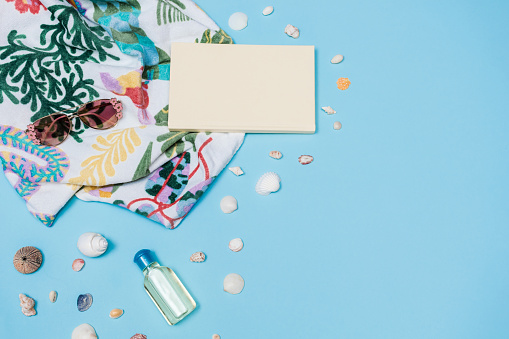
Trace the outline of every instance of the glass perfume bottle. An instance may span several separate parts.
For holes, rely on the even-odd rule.
[[[174,272],[169,267],[161,266],[154,259],[151,250],[144,249],[137,252],[133,260],[143,272],[144,276],[144,286],[146,291],[158,308],[166,320],[171,325],[176,324],[192,312],[196,307],[196,303]]]

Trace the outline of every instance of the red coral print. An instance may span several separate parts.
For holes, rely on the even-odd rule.
[[[15,2],[15,8],[21,13],[25,13],[29,10],[32,14],[36,14],[40,12],[39,11],[41,5],[44,10],[47,10],[45,6],[41,4],[39,0],[5,0],[8,2]]]

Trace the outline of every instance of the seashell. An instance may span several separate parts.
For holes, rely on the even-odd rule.
[[[307,155],[301,155],[298,159],[299,163],[303,164],[301,165],[306,165],[312,163],[314,159],[313,156]]]
[[[329,106],[324,107],[320,108],[329,115],[336,114],[336,111]]]
[[[340,63],[344,59],[343,55],[337,54],[339,55],[336,55],[332,58],[330,62],[334,64]]]
[[[276,173],[272,172],[267,172],[260,177],[255,187],[255,190],[258,194],[263,195],[268,195],[271,193],[278,191],[280,187],[280,183],[281,179],[280,178]]]
[[[72,264],[72,269],[77,272],[81,270],[83,267],[85,263],[86,262],[82,259],[75,259]]]
[[[337,81],[337,85],[338,89],[343,90],[344,90],[348,89],[351,83],[349,79],[347,78],[339,78]]]
[[[92,326],[86,323],[85,323],[78,326],[73,330],[72,334],[71,339],[96,339],[97,337],[95,330]]]
[[[57,292],[55,291],[51,291],[49,294],[49,299],[51,303],[52,301],[52,303],[56,302],[57,296]]]
[[[235,252],[239,252],[243,247],[243,243],[242,239],[238,238],[234,238],[236,239],[232,239],[229,243],[229,249]]]
[[[266,16],[272,14],[274,10],[273,6],[267,6],[262,12],[263,15]]]
[[[228,22],[229,26],[234,30],[239,31],[243,29],[247,26],[248,22],[248,16],[244,13],[240,12],[236,12],[231,15]]]
[[[110,318],[115,319],[116,319],[123,315],[124,311],[121,309],[114,309],[112,310],[111,310],[109,314]]]
[[[223,212],[227,214],[234,212],[236,209],[237,211],[238,205],[237,200],[232,196],[226,196],[221,200],[220,205],[220,207]]]
[[[20,304],[22,311],[23,314],[28,317],[31,316],[36,315],[35,304],[35,300],[29,297],[24,294],[19,294]]]
[[[206,257],[204,253],[202,252],[196,252],[192,254],[190,258],[190,261],[195,262],[201,262],[205,261]]]
[[[342,125],[341,122],[337,121],[335,123],[334,121],[333,127],[336,131],[337,130],[341,129]]]
[[[241,167],[236,166],[238,167],[230,167],[229,170],[237,176],[240,176],[244,174],[243,169],[242,171]]]
[[[290,24],[288,24],[285,28],[284,32],[289,36],[295,39],[299,37],[300,35],[299,29],[294,26]]]
[[[130,339],[147,339],[147,336],[146,335],[137,333],[138,334],[133,335]]]
[[[93,300],[92,295],[88,293],[84,294],[82,294],[78,296],[77,303],[77,307],[80,312],[83,312],[87,310],[91,307]]]
[[[223,284],[224,291],[225,291],[231,294],[238,294],[243,290],[244,286],[245,283],[243,278],[238,274],[234,273],[229,273],[225,278]]]
[[[97,257],[103,254],[107,250],[108,244],[107,240],[100,234],[91,232],[86,232],[88,233],[84,233],[79,237],[77,245],[80,252],[86,256],[91,257]]]
[[[270,153],[269,151],[269,156],[273,158],[278,160],[282,158],[282,153],[278,151],[271,151]]]
[[[21,273],[25,274],[29,274],[34,272],[38,270],[42,263],[43,258],[42,257],[42,253],[36,248],[32,246],[27,246],[19,249],[15,254],[13,260],[13,264],[16,270]]]
[[[216,334],[213,334],[212,339],[220,339],[221,338],[220,335]]]

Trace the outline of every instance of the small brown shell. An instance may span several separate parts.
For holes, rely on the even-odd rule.
[[[302,165],[306,165],[312,163],[314,159],[313,156],[309,155],[301,155],[298,160]]]
[[[42,263],[43,258],[42,257],[42,253],[36,248],[32,246],[27,246],[18,250],[14,256],[13,261],[14,266],[17,271],[24,274],[29,274],[34,272],[38,270]]]
[[[85,263],[86,262],[82,259],[75,259],[72,264],[72,269],[77,272],[79,272],[83,267]]]
[[[201,262],[205,261],[206,256],[205,255],[203,252],[196,252],[192,254],[190,258],[190,261],[195,262]]]
[[[282,158],[282,153],[278,151],[271,151],[270,153],[269,151],[269,156],[273,158],[278,160]]]
[[[115,319],[116,319],[123,315],[124,311],[121,309],[114,309],[112,310],[111,310],[109,314],[110,318]]]
[[[146,335],[137,333],[138,334],[133,335],[130,339],[147,339],[147,336]]]

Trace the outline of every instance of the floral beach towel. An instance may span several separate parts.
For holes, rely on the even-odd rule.
[[[52,225],[58,212],[73,195],[85,201],[99,201],[121,206],[173,229],[178,225],[230,160],[242,143],[244,134],[169,132],[168,127],[169,70],[171,63],[170,42],[217,43],[233,43],[231,38],[190,0],[120,0],[114,1],[0,0],[0,158],[6,178],[25,201],[29,212],[47,226]],[[29,139],[25,131],[27,125],[47,115],[94,100],[115,98],[123,103],[123,117],[114,128],[106,130],[91,129],[75,118],[69,137],[61,144],[53,147],[37,145]]]

